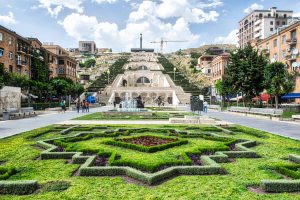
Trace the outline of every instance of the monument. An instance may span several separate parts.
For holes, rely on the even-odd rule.
[[[137,105],[137,108],[151,105],[155,105],[176,106],[180,104],[186,104],[190,103],[190,94],[185,92],[180,86],[176,86],[167,72],[165,72],[163,67],[158,60],[158,55],[154,54],[154,49],[148,49],[143,47],[143,39],[141,33],[140,40],[140,48],[135,48],[131,49],[131,56],[128,63],[123,66],[124,74],[119,74],[112,83],[113,84],[107,86],[99,97],[105,104],[118,104],[122,107]],[[134,108],[128,107],[129,110]]]

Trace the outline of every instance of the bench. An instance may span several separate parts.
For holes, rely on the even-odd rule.
[[[221,110],[221,106],[219,105],[209,105],[208,107],[209,109],[218,110],[220,111]]]
[[[21,113],[24,113],[25,118],[27,115],[29,117],[36,116],[36,112],[34,111],[33,107],[23,107],[25,108],[21,108]]]
[[[34,107],[24,107],[26,108],[21,108],[20,110],[16,108],[11,108],[7,110],[9,117],[7,118],[11,120],[14,119],[18,119],[28,117],[36,116],[36,114],[33,108]]]
[[[228,111],[232,112],[243,113],[247,114],[260,115],[274,117],[279,117],[283,114],[283,110],[282,109],[278,109],[262,108],[257,108],[239,107],[230,107],[229,106]]]
[[[292,115],[292,119],[296,121],[300,121],[300,115]]]

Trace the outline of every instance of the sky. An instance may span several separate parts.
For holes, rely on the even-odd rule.
[[[238,26],[238,22],[245,16],[254,9],[268,9],[274,6],[282,10],[293,10],[295,16],[300,16],[300,0],[151,0],[58,0],[0,0],[0,24],[16,32],[25,37],[36,37],[42,42],[52,42],[66,48],[78,48],[78,40],[91,40],[96,42],[98,48],[112,48],[114,52],[128,51],[133,47],[139,47],[139,34],[143,33],[144,42],[143,47],[152,48],[159,52],[161,45],[150,43],[152,41],[160,41],[162,37],[164,40],[183,41],[185,42],[169,43],[165,44],[164,52],[172,52],[182,49],[193,47],[198,47],[205,44],[217,44],[221,43],[226,44],[237,44],[237,39],[236,34]]]

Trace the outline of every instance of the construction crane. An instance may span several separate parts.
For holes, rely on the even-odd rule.
[[[186,40],[177,40],[179,41],[173,40],[164,40],[162,37],[160,41],[153,41],[149,43],[159,43],[160,45],[160,50],[162,54],[163,52],[164,44],[176,42],[189,42]]]

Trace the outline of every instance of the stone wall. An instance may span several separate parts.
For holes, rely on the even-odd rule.
[[[21,88],[17,87],[12,87],[4,86],[0,91],[0,114],[1,116],[4,110],[15,108],[20,109],[21,107]]]

